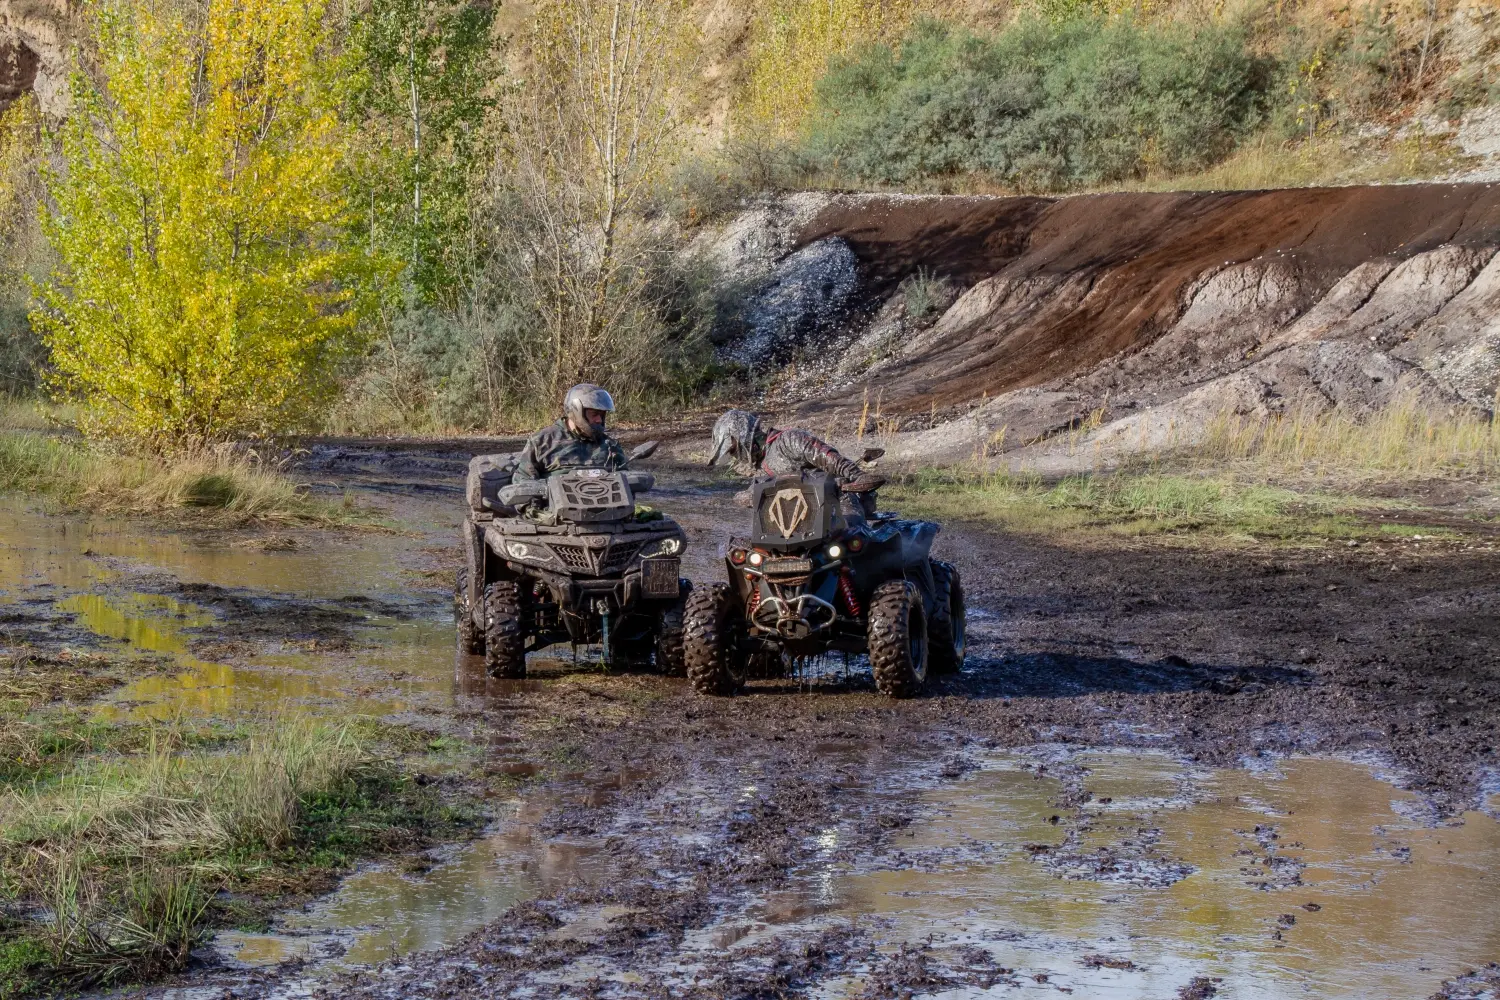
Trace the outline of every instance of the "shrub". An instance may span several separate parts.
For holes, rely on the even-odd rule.
[[[82,399],[91,428],[164,446],[294,430],[312,425],[337,392],[338,361],[355,345],[354,288],[369,280],[373,261],[342,243],[347,212],[343,181],[349,135],[336,116],[334,84],[341,62],[327,53],[321,0],[268,0],[244,5],[227,1],[208,4],[200,25],[186,23],[166,5],[118,5],[98,13],[98,83],[79,77],[75,110],[61,132],[64,169],[47,176],[51,201],[43,225],[61,261],[33,316],[51,350],[59,390]]]
[[[808,138],[809,148],[824,162],[866,181],[901,183],[977,172],[1022,187],[1052,189],[1106,183],[1155,172],[1197,169],[1230,152],[1236,140],[1261,122],[1273,67],[1248,53],[1242,30],[1232,25],[1189,27],[1084,15],[1057,22],[1026,16],[1001,33],[987,38],[928,21],[919,24],[899,47],[869,46],[847,60],[836,60],[817,88],[817,111]]]

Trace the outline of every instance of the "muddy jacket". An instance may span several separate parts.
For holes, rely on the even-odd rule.
[[[842,456],[839,452],[810,432],[799,429],[770,430],[766,436],[759,471],[766,476],[795,475],[807,469],[817,469],[842,482],[858,478],[862,471],[857,463]]]
[[[583,468],[595,468],[617,471],[627,468],[628,458],[619,443],[606,434],[599,443],[587,441],[572,433],[564,418],[532,435],[519,455],[518,466],[514,477],[516,481],[543,480],[556,471]]]

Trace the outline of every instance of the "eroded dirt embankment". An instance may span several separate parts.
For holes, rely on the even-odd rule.
[[[1217,411],[1271,412],[1296,404],[1369,411],[1401,397],[1438,409],[1490,410],[1500,378],[1500,190],[1488,185],[1412,185],[1247,192],[1119,193],[1057,199],[845,196],[793,206],[785,254],[755,308],[783,307],[778,333],[798,356],[783,401],[820,426],[859,414],[868,397],[906,433],[941,425],[941,433],[902,435],[895,457],[961,458],[1005,427],[1007,447],[1025,446],[1101,408],[1104,422],[1092,439],[1107,446],[1157,447]],[[843,288],[828,277],[837,260],[813,247],[847,246],[858,274],[857,291],[832,303],[808,284]],[[925,318],[911,308],[912,276],[944,279],[955,295],[929,297]]]

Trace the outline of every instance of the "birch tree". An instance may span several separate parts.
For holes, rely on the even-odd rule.
[[[537,335],[519,345],[513,374],[534,394],[556,399],[567,386],[584,379],[609,382],[626,391],[659,356],[660,329],[649,281],[654,256],[664,252],[663,240],[648,227],[640,212],[651,188],[672,161],[684,128],[681,91],[692,70],[689,15],[684,0],[541,0],[532,18],[524,57],[530,66],[506,101],[507,153],[497,179],[497,234],[507,283],[538,319]]]

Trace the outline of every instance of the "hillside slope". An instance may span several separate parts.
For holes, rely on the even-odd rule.
[[[797,202],[787,214],[782,252],[748,300],[749,329],[763,339],[756,356],[778,359],[771,401],[812,427],[880,429],[898,460],[956,460],[976,453],[1045,453],[1048,437],[1090,421],[1084,451],[1094,460],[1170,442],[1188,443],[1217,412],[1269,414],[1295,405],[1366,412],[1405,398],[1437,411],[1490,411],[1500,380],[1500,188],[1476,183],[1218,193],[1110,194],[1053,199],[841,196]],[[961,293],[924,320],[905,307],[916,275]],[[774,248],[775,238],[747,241],[743,219],[718,237],[722,258],[726,239]],[[841,279],[826,272],[842,258],[853,273]],[[759,318],[773,302],[782,310],[770,324]]]

